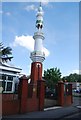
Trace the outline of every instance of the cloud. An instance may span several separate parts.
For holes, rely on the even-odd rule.
[[[15,46],[19,45],[26,48],[30,51],[33,51],[34,47],[34,41],[32,36],[27,36],[21,35],[23,36],[17,36],[16,35],[15,40],[13,44]]]
[[[29,36],[25,36],[24,35],[20,36],[16,36],[14,41],[13,44],[14,47],[19,45],[20,46],[27,48],[28,50],[32,52],[34,49],[34,41],[33,37],[28,35]],[[43,46],[43,50],[44,52],[46,57],[49,56],[50,52],[44,47]]]
[[[75,70],[71,71],[74,73],[81,74],[81,69],[77,69]]]
[[[47,5],[49,2],[49,0],[41,0],[41,2],[43,5]]]
[[[4,13],[8,16],[10,16],[12,14],[9,12]]]
[[[28,70],[27,75],[30,75],[31,73],[31,62],[27,67]]]
[[[0,13],[1,14],[4,12],[1,10]]]
[[[37,11],[39,6],[39,3],[38,6],[36,6],[33,4],[29,5],[28,5],[24,7],[24,11],[25,10],[29,12],[30,11]],[[49,2],[49,0],[43,0],[45,1],[41,0],[42,7],[43,6],[50,8],[50,9],[54,7],[50,4],[48,4]],[[40,1],[39,0],[39,2],[40,2]],[[44,14],[44,11],[43,12]]]
[[[45,56],[49,56],[50,52],[45,48],[43,46],[43,51],[45,52]]]
[[[27,5],[24,9],[28,11],[32,11],[30,10],[34,11],[37,11],[38,7],[37,7],[33,4],[29,5]],[[41,0],[41,2],[43,6],[47,6],[49,2],[49,0]]]
[[[10,12],[4,12],[1,10],[0,9],[0,14],[4,14],[3,13],[8,16],[12,15],[11,14]]]
[[[79,69],[75,69],[77,70],[73,70],[72,73],[76,73],[79,74]]]
[[[33,5],[27,5],[24,9],[28,11],[33,10],[31,11],[36,11],[38,9],[34,6],[36,5],[31,4]]]
[[[74,74],[75,73],[79,74],[79,69],[75,69],[75,70],[70,71],[69,70],[68,75],[70,74]]]

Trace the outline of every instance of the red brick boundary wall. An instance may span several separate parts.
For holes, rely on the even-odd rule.
[[[16,114],[20,113],[19,112],[19,104],[18,95],[14,94],[2,94],[2,115]]]
[[[61,82],[59,82],[58,85],[58,105],[65,106],[71,105],[73,103],[72,90],[72,84],[65,84]]]
[[[3,94],[2,97],[2,115],[7,115],[16,114],[20,114],[29,112],[34,111],[39,111],[44,109],[44,99],[45,87],[44,82],[43,80],[39,80],[36,82],[34,83],[36,84],[28,84],[28,80],[27,80],[26,76],[24,76],[20,78],[19,86],[18,91],[18,95],[16,94]]]
[[[36,82],[32,84],[33,83],[28,84],[28,80],[27,80],[26,76],[24,76],[20,78],[18,93],[19,94],[2,94],[2,115],[20,114],[34,111],[40,111],[44,109],[44,101],[45,85],[45,81],[41,80],[37,80]],[[72,94],[72,85],[70,84],[66,85],[64,89],[64,83],[60,83],[62,82],[58,83],[57,87],[58,93],[58,97],[57,102],[58,100],[58,105],[64,106],[71,105],[73,101]]]

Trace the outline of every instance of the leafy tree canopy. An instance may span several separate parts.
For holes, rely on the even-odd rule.
[[[9,47],[4,47],[2,43],[0,43],[0,60],[3,62],[7,62],[9,60],[10,62],[13,57],[12,56],[12,49]]]
[[[60,68],[59,70],[56,66],[56,68],[52,68],[45,70],[44,71],[44,78],[46,81],[46,86],[51,87],[49,88],[53,88],[56,82],[57,83],[60,79],[61,81],[61,75]]]
[[[65,80],[68,82],[77,82],[75,81],[80,82],[81,82],[81,75],[80,75],[76,73],[72,74],[68,75],[70,76],[66,76],[62,78],[63,82]]]

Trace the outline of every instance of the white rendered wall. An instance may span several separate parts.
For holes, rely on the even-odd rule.
[[[41,51],[42,53],[43,48],[42,43],[42,39],[38,39],[40,38],[36,39],[35,40],[34,50],[37,51]]]

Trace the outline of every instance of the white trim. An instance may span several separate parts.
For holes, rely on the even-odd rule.
[[[21,71],[21,69],[13,68],[6,67],[4,66],[0,66],[0,69],[3,70],[12,71],[20,73]]]
[[[0,78],[1,83],[3,81],[5,81],[5,87],[3,93],[13,93],[15,90],[15,83],[16,83],[13,78],[13,81],[9,80],[1,80]],[[12,86],[11,91],[7,91],[7,84],[8,82],[12,83]]]
[[[4,74],[13,76],[17,77],[15,76],[20,76],[20,74],[16,74],[4,71],[5,72],[1,71],[0,70],[0,74]]]

